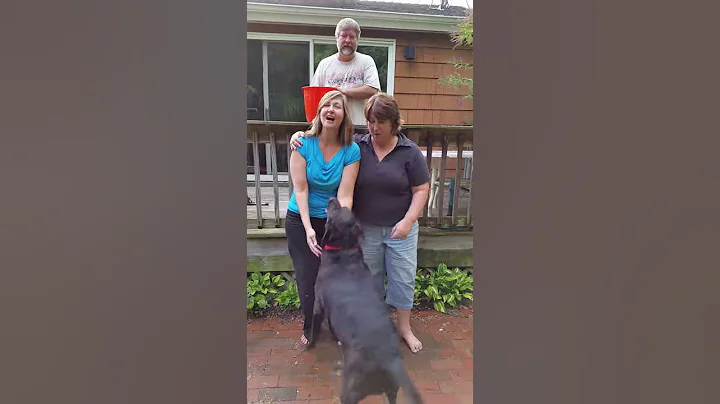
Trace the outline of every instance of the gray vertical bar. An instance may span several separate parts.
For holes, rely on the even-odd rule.
[[[427,150],[426,159],[427,165],[432,178],[432,134],[429,132],[427,132],[426,139],[426,146]],[[431,209],[428,207],[431,203],[431,198],[429,198],[424,207],[422,215],[426,220],[426,225],[429,224],[427,220],[432,214]],[[430,189],[429,196],[432,194],[432,189]]]
[[[472,199],[473,176],[474,172],[473,168],[474,166],[474,146],[473,149],[473,157],[471,162],[468,166],[470,170],[469,181],[468,203],[467,210],[467,226],[472,226],[472,203],[471,205]]]
[[[288,154],[287,152],[288,158],[288,197],[289,199],[292,195],[293,190],[293,186],[292,179],[290,169],[290,159],[292,151],[290,147],[290,140],[291,136],[290,134],[286,134],[286,136],[288,144]]]
[[[459,205],[460,186],[461,174],[460,176],[461,171],[464,167],[462,155],[463,153],[463,147],[464,139],[462,133],[458,133],[456,139],[456,144],[458,152],[456,162],[455,183],[453,197],[452,222],[452,226],[456,226],[457,213]]]
[[[275,135],[275,133],[271,131],[269,134],[271,147],[271,154],[270,158],[272,165],[273,186],[274,206],[274,221],[275,227],[280,227],[279,204],[279,184],[278,173],[277,156],[276,149],[277,145]]]
[[[447,134],[442,134],[442,148],[440,166],[439,170],[438,201],[438,214],[439,226],[443,226],[444,208],[444,197],[446,174],[446,168],[448,145]]]
[[[255,185],[256,202],[257,220],[257,227],[262,229],[263,225],[261,193],[260,163],[259,162],[259,148],[258,133],[256,130],[253,134],[253,145],[254,163]]]

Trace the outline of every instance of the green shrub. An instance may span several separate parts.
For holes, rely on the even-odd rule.
[[[473,300],[473,275],[458,268],[451,270],[444,264],[440,264],[436,270],[418,269],[417,274],[414,295],[415,305],[429,305],[439,312],[446,313],[447,306],[454,308],[465,302]],[[293,311],[300,308],[300,302],[296,282],[286,280],[283,275],[269,272],[254,272],[249,274],[247,281],[247,312],[258,314],[271,309],[276,308],[286,311]]]
[[[465,301],[470,301],[474,298],[472,294],[473,288],[473,279],[472,275],[458,268],[451,270],[444,264],[440,264],[436,270],[432,271],[422,270],[418,270],[415,286],[414,299],[416,304],[429,303],[437,312],[446,313],[446,304],[454,308]]]
[[[295,282],[288,282],[287,287],[275,296],[274,300],[278,305],[281,308],[285,310],[296,310],[300,308],[300,300],[298,292],[297,285]]]
[[[270,272],[263,273],[253,272],[247,280],[247,310],[251,312],[258,312],[270,308],[273,297],[279,293],[279,289],[287,283],[281,275],[272,276]]]

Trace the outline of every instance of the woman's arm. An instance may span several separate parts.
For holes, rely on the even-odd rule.
[[[301,219],[306,231],[312,230],[309,213],[309,192],[306,174],[306,161],[302,155],[298,152],[292,152],[290,158],[290,172],[293,184],[296,201],[300,212]]]
[[[301,139],[306,136],[306,132],[302,131],[297,131],[291,136],[290,143],[290,147],[293,151],[302,146],[303,142]],[[353,142],[357,143],[362,136],[356,133],[353,136]]]
[[[368,85],[364,85],[359,87],[353,88],[349,88],[339,89],[340,92],[347,97],[351,98],[360,99],[367,99],[379,91],[377,88],[372,87]]]
[[[412,187],[412,198],[410,206],[402,220],[399,221],[393,228],[390,234],[391,238],[399,238],[403,239],[407,237],[414,223],[418,220],[427,201],[429,192],[429,182],[427,183]]]
[[[403,219],[410,223],[414,223],[419,218],[428,199],[429,191],[429,183],[425,183],[418,186],[412,187],[412,198],[410,206]]]
[[[301,139],[299,138],[305,137],[306,132],[302,131],[296,131],[292,136],[290,140],[290,146],[293,151],[300,147],[303,143]]]
[[[338,191],[338,200],[341,206],[352,209],[354,191],[356,180],[358,175],[360,162],[357,161],[344,167],[341,182]]]
[[[410,205],[403,219],[395,225],[391,233],[391,238],[405,238],[409,233],[413,225],[419,218],[428,199],[430,178],[426,160],[418,147],[414,156],[410,162],[407,173],[409,181],[411,185],[412,197]]]

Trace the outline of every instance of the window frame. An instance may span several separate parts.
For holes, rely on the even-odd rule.
[[[263,96],[264,120],[268,122],[270,101],[268,96],[269,92],[268,61],[267,56],[267,42],[307,43],[309,50],[309,72],[308,83],[311,82],[314,72],[315,65],[313,60],[315,44],[336,44],[335,36],[326,36],[295,34],[263,33],[259,32],[247,32],[247,40],[262,40],[263,75]],[[358,46],[369,46],[384,47],[388,48],[388,65],[386,83],[386,92],[390,95],[394,94],[395,65],[396,61],[396,39],[374,38],[366,39],[361,36]]]

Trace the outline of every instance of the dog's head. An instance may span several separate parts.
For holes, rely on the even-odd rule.
[[[362,230],[361,226],[350,209],[341,206],[339,202],[336,198],[330,198],[327,209],[327,219],[325,227],[325,233],[323,239],[323,244],[328,244],[336,246],[349,248],[358,243],[362,234]]]

